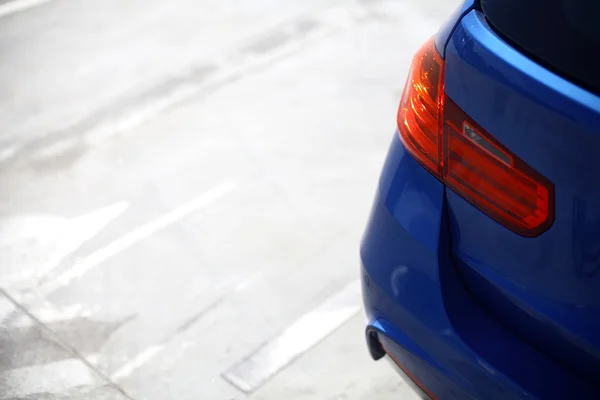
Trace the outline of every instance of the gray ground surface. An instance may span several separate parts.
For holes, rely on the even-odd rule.
[[[394,129],[396,108],[412,55],[457,4],[440,0],[403,1],[265,0],[248,2],[228,0],[55,0],[3,15],[2,10],[28,1],[0,1],[0,399],[149,399],[205,400],[262,399],[412,399],[407,387],[387,364],[370,362],[363,340],[363,317],[358,286],[358,245],[385,153]]]

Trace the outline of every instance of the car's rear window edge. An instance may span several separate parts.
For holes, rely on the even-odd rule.
[[[581,33],[573,34],[574,30],[570,26],[557,24],[550,26],[554,31],[551,36],[545,35],[544,28],[551,29],[548,24],[536,28],[536,17],[532,17],[531,20],[525,21],[529,16],[531,4],[536,1],[510,0],[478,0],[476,7],[478,11],[482,12],[491,30],[513,48],[543,67],[594,94],[600,97],[600,77],[593,65],[600,65],[600,42],[595,41],[595,37],[588,37],[577,42],[577,46],[567,40],[552,42],[552,37],[556,38],[561,35],[561,28],[566,38],[581,37]],[[516,18],[514,17],[515,13],[511,13],[510,18],[498,11],[501,7],[505,7],[511,11],[519,10],[526,14]],[[547,4],[551,7],[559,0],[550,0]],[[577,63],[576,59],[586,60],[582,63]],[[490,7],[496,14],[490,15]],[[598,21],[598,30],[600,34],[600,21]],[[565,50],[565,55],[561,54],[561,50]],[[573,60],[567,63],[566,59]]]

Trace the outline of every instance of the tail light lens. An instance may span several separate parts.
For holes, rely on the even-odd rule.
[[[440,173],[440,127],[439,122],[441,118],[443,94],[443,62],[431,39],[422,47],[414,58],[409,75],[402,97],[397,117],[400,137],[408,152],[427,169],[437,177]]]
[[[436,50],[433,40],[429,40],[415,56],[398,111],[398,126],[400,138],[408,152],[424,167],[451,189],[496,221],[520,235],[531,237],[541,234],[551,226],[554,216],[554,187],[552,183],[528,165],[495,139],[465,113],[449,98],[444,94],[443,78],[444,62]]]

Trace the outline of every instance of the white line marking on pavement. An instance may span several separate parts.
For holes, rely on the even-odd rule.
[[[85,306],[82,304],[75,304],[70,306],[60,307],[49,304],[44,304],[38,308],[31,309],[32,314],[42,323],[47,325],[71,321],[77,318],[88,318],[93,316],[95,312],[99,312],[99,306],[89,307]],[[38,323],[26,315],[22,315],[11,323],[11,327],[26,327]]]
[[[20,398],[42,393],[58,394],[75,387],[87,385],[91,385],[96,381],[92,371],[84,363],[77,359],[68,359],[52,363],[25,367],[10,370],[0,373],[0,377],[1,399],[11,399],[16,397]]]
[[[63,259],[76,251],[82,244],[96,235],[120,215],[128,208],[128,203],[122,201],[70,219],[61,216],[49,214],[29,214],[9,216],[0,220],[0,270],[4,276],[2,284],[6,286],[35,287],[44,276],[60,265]]]
[[[360,310],[360,286],[359,281],[354,281],[341,291],[327,300],[318,307],[300,318],[276,337],[256,350],[248,357],[244,359],[223,374],[224,378],[244,392],[249,393],[258,388],[279,371],[330,334]]]
[[[19,149],[19,145],[10,145],[8,146],[2,145],[2,149],[0,151],[0,162],[4,161],[11,158],[13,155],[17,153]]]
[[[170,211],[158,218],[131,231],[104,247],[94,252],[55,279],[39,287],[39,293],[43,295],[47,294],[67,285],[73,280],[80,277],[88,271],[101,264],[116,255],[157,232],[182,219],[197,211],[201,208],[224,196],[235,189],[235,184],[228,182],[218,186],[186,203]]]
[[[42,5],[48,3],[53,0],[16,0],[0,5],[0,18],[2,18],[12,14]]]
[[[172,342],[179,339],[189,329],[198,321],[198,319],[233,292],[243,290],[249,285],[253,283],[264,274],[261,270],[238,282],[231,290],[214,296],[214,300],[206,305],[205,308],[193,317],[184,322],[185,329],[180,325],[174,335],[170,335],[165,341],[150,346],[134,356],[128,361],[119,367],[119,369],[111,375],[111,379],[116,381],[128,377],[138,369],[142,367],[164,349]],[[220,289],[224,289],[232,286],[232,281],[228,279],[226,282],[220,282],[215,285]],[[192,297],[193,299],[201,293],[195,293]],[[203,287],[202,293],[206,293],[207,289]]]
[[[111,375],[111,380],[119,380],[129,376],[136,370],[142,366],[163,350],[165,344],[161,344],[148,347],[129,361],[121,366],[116,372]]]

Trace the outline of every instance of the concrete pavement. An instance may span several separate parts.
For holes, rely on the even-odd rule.
[[[0,399],[283,399],[410,399],[414,396],[390,367],[370,360],[364,344],[361,302],[357,288],[358,246],[383,159],[394,129],[396,108],[412,55],[457,4],[439,1],[264,1],[250,5],[234,1],[94,1],[54,0],[0,18],[0,44],[4,56],[0,68],[0,105],[5,111],[0,119],[0,288]]]

